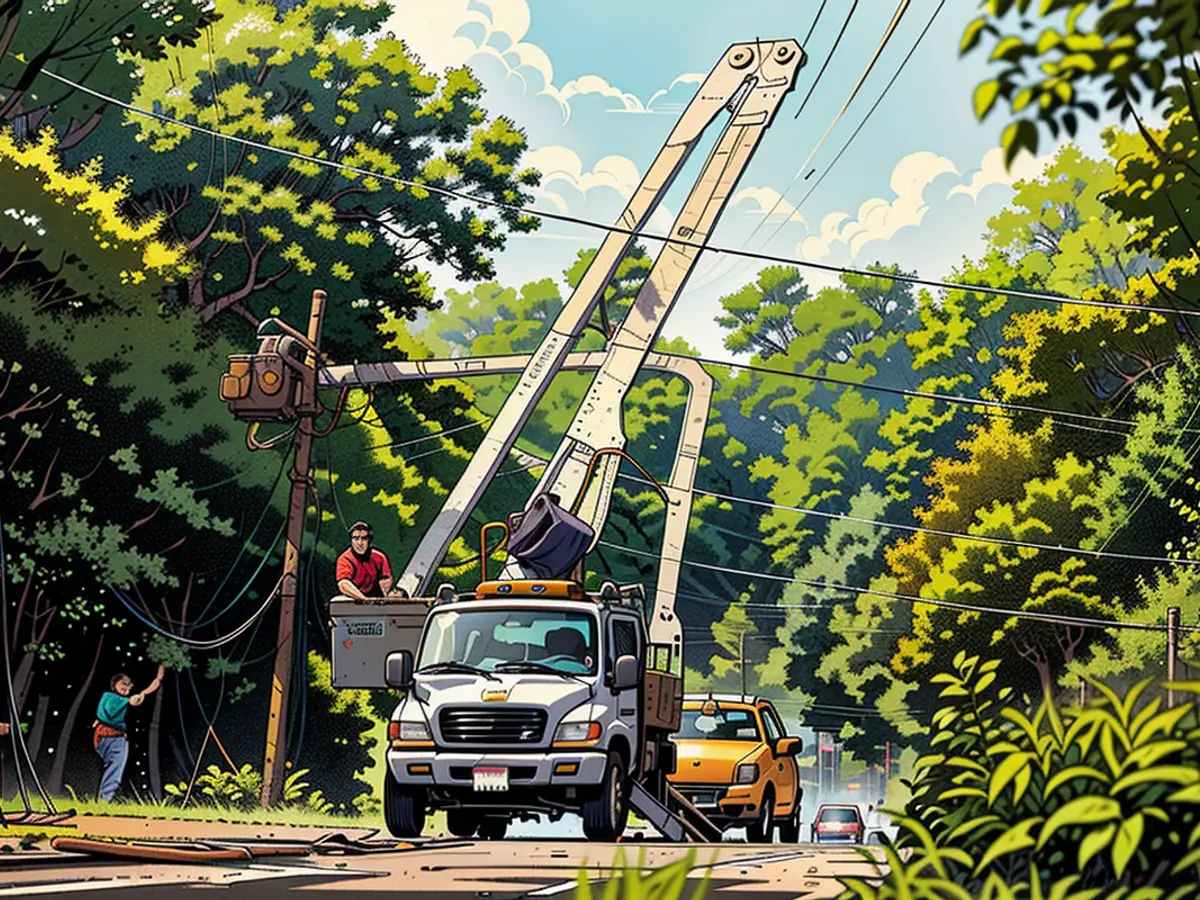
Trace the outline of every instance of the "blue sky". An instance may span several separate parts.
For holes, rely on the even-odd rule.
[[[859,0],[842,41],[799,119],[794,118],[851,10],[853,0],[829,0],[805,48],[809,61],[766,135],[712,237],[712,243],[820,262],[861,266],[879,260],[940,279],[964,256],[978,255],[987,220],[1011,198],[1011,180],[1036,173],[1043,161],[1023,156],[1012,174],[1004,173],[997,148],[1000,120],[979,124],[970,110],[973,87],[987,76],[986,53],[957,57],[962,28],[979,11],[976,3],[948,0],[920,47],[875,113],[825,180],[797,212],[794,206],[832,162],[938,7],[938,0],[912,0],[866,84],[808,166],[817,170],[810,181],[798,180],[768,222],[753,233],[825,132],[860,76],[897,8],[897,0]],[[466,62],[485,85],[488,112],[509,116],[527,132],[527,163],[544,171],[536,205],[606,223],[613,223],[700,81],[732,43],[781,38],[805,39],[820,6],[819,0],[689,0],[397,0],[390,27],[435,72]],[[685,338],[709,355],[727,356],[715,318],[721,297],[753,279],[760,264],[703,257],[662,333]],[[515,286],[544,277],[560,278],[578,250],[599,244],[601,232],[547,220],[537,236],[514,238],[497,260],[499,280]],[[651,223],[651,232],[666,232],[707,149],[703,144]],[[1098,128],[1078,139],[1086,152],[1099,153]],[[830,283],[828,276],[808,274],[815,287]],[[442,287],[454,285],[444,273],[435,280]],[[720,118],[705,137],[715,138]]]

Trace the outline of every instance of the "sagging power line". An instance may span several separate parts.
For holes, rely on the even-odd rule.
[[[841,584],[836,582],[811,580],[767,573],[757,573],[735,568],[681,559],[666,559],[666,561],[717,572],[790,584],[797,584],[828,591],[839,591],[900,601],[913,605],[926,605],[960,611],[1003,616],[1009,618],[1032,620],[1085,628],[1116,629],[1162,632],[1168,631],[1168,626],[1126,621],[1113,621],[1032,611],[990,607],[919,597],[911,595]],[[660,555],[601,540],[599,544],[637,556],[661,559]],[[1176,630],[1191,633],[1200,633],[1200,626],[1181,626]]]
[[[251,148],[307,162],[320,167],[352,173],[399,186],[415,188],[430,194],[537,217],[672,245],[764,262],[781,263],[837,274],[848,274],[880,278],[880,272],[726,247],[674,237],[654,234],[638,229],[597,222],[578,216],[541,210],[530,206],[520,206],[448,188],[444,188],[308,155],[218,131],[138,107],[107,95],[46,69],[41,69],[38,74],[54,79],[101,101],[131,113]],[[1132,313],[1152,313],[1200,318],[1200,311],[1092,300],[1018,289],[1006,289],[898,274],[888,274],[889,279],[926,287],[1081,307],[1112,309]]]

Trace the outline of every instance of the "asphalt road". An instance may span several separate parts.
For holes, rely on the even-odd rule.
[[[527,897],[575,897],[579,869],[587,869],[597,897],[620,853],[633,863],[642,858],[649,869],[662,866],[696,852],[688,883],[698,885],[706,872],[710,878],[705,896],[719,898],[753,897],[757,900],[782,900],[837,897],[842,889],[838,876],[870,877],[875,871],[853,848],[804,845],[752,845],[728,842],[716,845],[683,845],[655,843],[595,844],[580,840],[549,840],[527,836],[498,842],[431,841],[404,848],[361,855],[323,856],[202,865],[173,863],[136,865],[121,861],[108,862],[50,853],[0,859],[0,896],[97,896],[97,892],[116,891],[135,900],[183,896],[185,891],[221,889],[223,897],[262,900],[288,895],[290,899],[330,892],[451,900],[514,900]]]

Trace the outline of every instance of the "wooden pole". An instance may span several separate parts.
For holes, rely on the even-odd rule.
[[[261,804],[264,808],[276,805],[281,798],[284,781],[284,772],[277,756],[286,742],[287,715],[293,664],[293,643],[299,563],[311,477],[310,471],[313,422],[311,413],[302,413],[299,418],[292,469],[289,474],[291,486],[287,521],[276,657],[272,685],[263,772]],[[315,408],[318,358],[310,349],[305,361],[308,370],[302,381],[301,407]],[[307,337],[312,344],[319,345],[326,295],[324,291],[313,291]]]
[[[746,696],[746,674],[745,663],[746,663],[744,651],[745,632],[744,631],[739,634],[739,666],[741,674],[742,690],[743,700]]]
[[[1167,682],[1176,682],[1177,672],[1178,646],[1178,633],[1180,613],[1180,607],[1170,607],[1167,612]],[[1168,687],[1166,695],[1166,704],[1169,708],[1175,706],[1175,691]]]

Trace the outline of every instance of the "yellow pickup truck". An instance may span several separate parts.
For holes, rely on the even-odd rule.
[[[800,814],[803,795],[795,757],[802,751],[801,739],[786,735],[779,715],[769,700],[737,695],[685,695],[681,727],[673,737],[677,750],[677,764],[668,781],[695,806],[721,828],[744,827],[751,842],[771,842],[778,824],[781,842],[796,843],[800,838]]]

